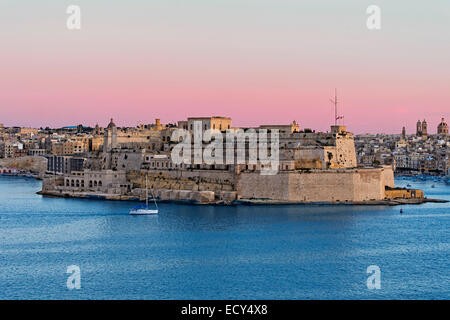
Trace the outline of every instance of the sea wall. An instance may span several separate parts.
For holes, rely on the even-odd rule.
[[[250,173],[242,172],[239,177],[237,188],[238,196],[243,199],[268,199],[284,201],[305,202],[335,202],[358,201],[381,200],[385,198],[385,189],[386,183],[390,183],[389,176],[390,176],[389,169],[385,168],[375,168],[371,169],[342,169],[320,170],[304,170],[288,172],[280,172],[276,175],[268,176],[260,175],[256,173]]]
[[[145,178],[147,175],[148,188],[156,190],[170,190],[193,191],[205,191],[212,192],[215,196],[216,200],[223,200],[228,201],[236,196],[230,196],[230,192],[235,191],[235,186],[236,176],[232,172],[224,170],[162,170],[149,172],[145,171],[133,171],[127,172],[127,180],[133,184],[133,189],[141,189],[145,188]],[[187,200],[191,199],[191,195],[189,195]],[[161,198],[167,197],[161,194]]]
[[[133,189],[145,189],[145,176],[148,176],[148,187],[158,192],[158,198],[165,200],[188,200],[193,198],[190,192],[205,191],[212,192],[212,197],[208,192],[208,197],[216,200],[231,201],[237,199],[265,199],[298,202],[335,202],[381,200],[385,199],[385,186],[394,187],[394,180],[392,167],[380,167],[382,168],[311,170],[281,171],[275,175],[262,175],[258,172],[251,172],[243,171],[238,174],[223,170],[194,170],[190,171],[168,170],[162,170],[157,172],[135,171],[127,173],[127,178],[133,185]],[[180,193],[169,193],[157,190],[184,191]],[[136,191],[137,195],[142,196],[142,191]]]

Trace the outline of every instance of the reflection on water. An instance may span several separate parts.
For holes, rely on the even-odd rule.
[[[136,204],[132,202],[45,198],[35,194],[40,188],[40,181],[14,177],[0,177],[0,298],[7,299],[225,299],[346,299],[449,298],[450,208],[449,203],[429,203],[418,206],[403,206],[404,214],[399,214],[399,207],[379,206],[311,205],[283,206],[201,206],[160,204],[160,216],[129,216],[128,209]],[[434,182],[399,180],[398,185],[410,183],[415,187],[422,188],[429,197],[449,199],[450,186]],[[66,267],[73,264],[80,266],[82,275],[82,290],[69,291],[66,287]],[[366,267],[373,264],[378,265],[382,273],[382,290],[369,291],[366,286]]]

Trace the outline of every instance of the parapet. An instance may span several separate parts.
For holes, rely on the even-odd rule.
[[[347,132],[346,127],[347,126],[341,125],[335,125],[331,126],[331,133],[342,134]]]

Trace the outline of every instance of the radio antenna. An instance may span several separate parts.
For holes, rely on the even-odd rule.
[[[335,87],[335,95],[334,100],[332,99],[329,100],[334,104],[335,108],[335,125],[337,125],[338,116],[337,115],[337,107],[339,102],[338,99],[337,94],[337,90]]]

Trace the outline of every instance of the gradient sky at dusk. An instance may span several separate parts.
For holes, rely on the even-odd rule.
[[[334,111],[329,99],[337,86],[342,102],[341,109],[349,130],[356,133],[371,132],[401,133],[401,126],[406,126],[408,133],[414,133],[416,120],[426,118],[432,134],[443,115],[450,123],[450,0],[421,1],[415,0],[188,0],[39,0],[0,0],[0,122],[7,126],[17,125],[39,127],[84,124],[105,126],[111,116],[119,126],[153,122],[154,118],[161,118],[162,122],[174,122],[190,116],[224,115],[232,117],[235,126],[251,126],[270,123],[283,124],[297,120],[301,126],[326,132],[333,121]],[[66,27],[66,7],[72,4],[80,5],[82,12],[82,30],[69,32]],[[366,8],[374,3],[382,9],[382,30],[372,32],[366,28]]]

